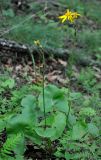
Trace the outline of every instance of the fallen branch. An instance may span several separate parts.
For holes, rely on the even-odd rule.
[[[39,55],[39,51],[37,47],[33,45],[34,46],[29,46],[22,44],[18,43],[14,41],[4,39],[0,39],[0,51],[3,52],[1,51],[13,52],[19,54],[26,54],[33,53],[35,55]],[[70,52],[66,49],[58,48],[60,49],[54,49],[50,47],[46,47],[44,48],[45,56],[52,56],[52,55],[56,57],[62,58],[64,57],[68,57],[69,53]]]
[[[19,44],[13,41],[8,40],[4,39],[0,39],[0,51],[8,51],[20,53],[18,52],[23,53],[24,53],[27,52],[25,53],[29,52],[29,50],[27,46],[25,45]]]
[[[17,53],[17,56],[21,55],[19,56],[22,57],[26,55],[29,56],[32,54],[33,54],[35,58],[37,58],[41,55],[39,55],[40,53],[37,47],[33,45],[34,46],[30,46],[23,44],[18,43],[14,41],[4,39],[0,39],[0,56],[1,58],[7,56],[9,57],[9,55],[11,53],[13,54],[11,55],[10,56],[15,56],[14,53]],[[52,48],[47,46],[47,47],[44,48],[44,51],[45,57],[49,57],[53,56],[55,58],[61,58],[66,60],[67,59],[68,59],[70,53],[68,49],[59,48],[57,49]],[[91,65],[95,65],[101,67],[101,63],[90,58],[85,58],[87,59],[83,58],[85,59],[81,58],[83,59],[78,59],[78,65],[87,66]],[[3,55],[2,53],[3,51]]]

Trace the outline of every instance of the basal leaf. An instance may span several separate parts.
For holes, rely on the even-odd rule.
[[[46,127],[46,130],[43,125],[43,127],[36,127],[35,130],[38,135],[42,137],[46,137],[51,139],[52,140],[58,139],[62,134],[65,128],[66,124],[66,115],[60,112],[58,112],[58,113],[54,115],[54,121],[52,118],[52,122],[51,126]]]
[[[63,96],[62,97],[56,100],[55,103],[54,108],[55,108],[59,111],[61,111],[67,114],[69,109],[68,103],[67,99]]]
[[[46,112],[51,112],[53,108],[53,103],[54,103],[52,98],[51,95],[47,94],[45,94],[45,104]],[[43,98],[42,93],[39,97],[39,106],[42,112],[44,111],[43,100]]]
[[[59,138],[62,134],[66,126],[66,115],[64,113],[60,112],[59,112],[55,115],[54,119],[54,123],[53,121],[52,129],[53,127],[55,131],[55,134],[52,138],[51,136],[51,140],[54,140]]]
[[[22,99],[21,104],[23,107],[28,107],[32,108],[35,107],[35,97],[32,95],[27,95],[26,97]]]
[[[21,104],[23,106],[22,111],[22,116],[21,114],[23,120],[24,118],[25,120],[26,121],[31,121],[35,120],[36,114],[35,108],[36,106],[36,100],[34,96],[33,95],[30,95],[26,96],[26,97],[22,99]]]
[[[54,136],[55,132],[54,128],[48,128],[48,127],[45,129],[41,127],[37,127],[35,130],[38,135],[42,137],[50,138]]]
[[[72,139],[74,140],[78,140],[82,138],[86,133],[87,131],[87,127],[80,122],[78,122],[73,126],[72,133]]]

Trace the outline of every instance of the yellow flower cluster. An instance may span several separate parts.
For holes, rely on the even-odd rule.
[[[59,19],[61,19],[63,24],[66,20],[67,20],[71,22],[72,24],[76,18],[77,19],[80,15],[81,16],[79,13],[75,12],[73,12],[69,11],[69,8],[64,15],[60,16],[59,15]]]

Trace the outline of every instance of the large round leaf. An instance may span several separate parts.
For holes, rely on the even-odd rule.
[[[52,138],[51,136],[51,140],[54,140],[59,138],[62,134],[66,126],[66,115],[64,113],[60,112],[59,112],[55,115],[54,120],[54,121],[52,125],[52,129],[53,127],[55,131],[55,134]]]
[[[68,114],[69,109],[68,102],[65,96],[61,96],[59,99],[55,100],[54,105],[54,109],[59,110],[57,111],[61,111],[67,114]]]
[[[48,123],[45,124],[50,124],[50,126],[46,127],[46,128],[45,130],[44,126],[40,127],[36,127],[35,130],[38,135],[42,137],[50,138],[52,140],[58,139],[62,134],[65,128],[66,124],[66,115],[60,112],[54,114],[54,119],[52,116],[52,120],[50,117],[50,121],[48,118]],[[46,121],[47,123],[47,118]]]
[[[31,108],[35,107],[35,97],[32,95],[27,95],[26,97],[22,99],[21,104],[24,108],[25,107]]]
[[[67,114],[69,109],[68,104],[68,100],[66,96],[65,95],[65,90],[59,88],[53,85],[48,85],[45,89],[44,100],[45,98],[45,106],[46,112],[50,112],[54,110],[57,111],[61,111]],[[43,110],[44,112],[43,99],[43,95],[41,92],[41,95],[39,97],[39,106],[42,112]]]

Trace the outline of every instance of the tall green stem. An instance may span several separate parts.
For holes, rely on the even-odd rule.
[[[43,83],[42,81],[43,88],[42,86],[43,90],[43,103],[44,115],[45,123],[45,127],[44,127],[46,130],[46,112],[45,99],[45,58],[43,49],[41,47],[40,51],[42,54],[43,70],[42,73],[43,79]]]
[[[67,119],[68,119],[70,112],[71,104],[71,100],[69,99],[70,97],[70,91],[68,89],[68,103],[69,109],[68,110]]]

